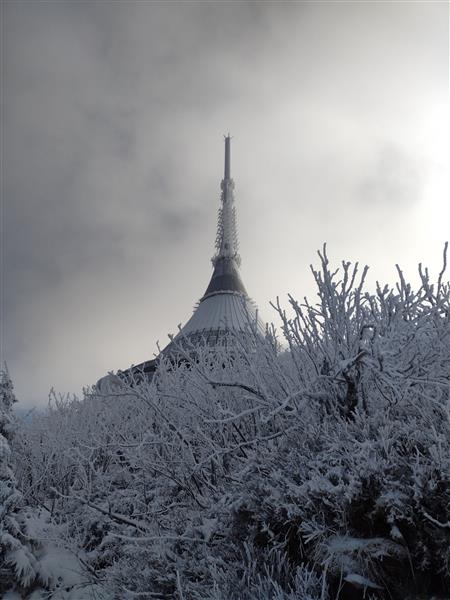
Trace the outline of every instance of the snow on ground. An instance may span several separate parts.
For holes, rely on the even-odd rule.
[[[51,523],[48,513],[43,510],[30,512],[27,516],[28,533],[32,538],[40,541],[41,546],[39,554],[40,573],[53,592],[38,589],[25,599],[21,599],[17,592],[9,592],[8,600],[102,600],[102,595],[99,586],[90,584],[89,576],[80,559],[73,551],[57,543],[57,526]]]

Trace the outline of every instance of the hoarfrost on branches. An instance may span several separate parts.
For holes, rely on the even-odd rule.
[[[365,290],[366,269],[344,262],[338,270],[331,269],[325,249],[320,254],[320,269],[311,269],[319,290],[317,304],[290,298],[291,315],[277,301],[274,305],[281,322],[282,345],[272,329],[263,340],[260,336],[232,337],[217,348],[196,348],[196,360],[189,360],[189,351],[181,347],[178,365],[162,357],[154,379],[87,389],[83,400],[53,395],[47,411],[21,427],[15,446],[17,483],[31,510],[48,515],[47,536],[74,556],[86,582],[109,598],[249,599],[320,599],[349,598],[398,599],[443,596],[450,587],[450,289],[443,270],[433,284],[427,271],[420,267],[421,286],[414,291],[399,268],[396,288],[378,285],[374,294]]]
[[[25,514],[23,508],[22,496],[16,486],[16,479],[12,469],[10,444],[12,443],[16,429],[16,422],[12,410],[13,405],[16,401],[13,389],[13,385],[5,364],[0,370],[0,593],[25,590],[37,579],[39,574],[38,563],[32,549],[27,533]]]

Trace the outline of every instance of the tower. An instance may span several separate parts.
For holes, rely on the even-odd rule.
[[[181,349],[187,352],[202,344],[210,346],[220,343],[232,333],[239,336],[264,334],[264,326],[258,316],[256,305],[248,295],[239,273],[241,261],[238,251],[238,241],[236,223],[236,212],[234,204],[234,182],[231,176],[231,137],[229,133],[225,138],[224,176],[221,182],[221,204],[219,210],[217,232],[215,244],[215,253],[212,259],[213,271],[210,281],[203,295],[197,304],[191,317],[167,346],[162,350],[161,355],[175,360]],[[150,376],[156,369],[158,358],[131,367],[126,371],[122,372],[121,376],[133,375],[133,379],[142,376]]]

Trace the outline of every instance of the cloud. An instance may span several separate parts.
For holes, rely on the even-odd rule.
[[[442,4],[184,3],[84,3],[68,1],[55,3],[7,2],[5,10],[5,107],[4,160],[6,355],[20,397],[26,403],[42,402],[51,384],[62,390],[78,390],[107,371],[145,360],[156,350],[155,342],[186,320],[208,281],[215,234],[222,163],[222,134],[230,130],[234,137],[232,149],[244,282],[265,315],[272,317],[267,301],[288,291],[300,296],[314,293],[307,267],[325,239],[335,257],[361,259],[372,264],[379,278],[390,277],[390,268],[396,261],[414,263],[439,242],[422,236],[414,249],[404,226],[418,228],[415,207],[427,202],[428,174],[422,139],[429,128],[428,113],[448,92],[448,7]],[[377,227],[383,227],[384,242],[381,247]]]
[[[412,209],[422,194],[422,188],[423,170],[418,160],[411,157],[391,144],[379,149],[373,165],[373,172],[362,181],[360,187],[360,196],[362,201],[371,205],[385,204],[387,209],[391,211]]]

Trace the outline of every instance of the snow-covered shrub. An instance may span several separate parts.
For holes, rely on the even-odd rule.
[[[39,567],[31,545],[27,530],[23,499],[16,486],[16,481],[11,462],[11,445],[17,426],[12,410],[13,404],[17,401],[13,391],[13,385],[7,369],[6,364],[0,371],[0,594],[15,590],[27,590],[37,579],[39,575]]]
[[[17,470],[20,486],[29,501],[49,509],[60,544],[77,554],[89,577],[112,598],[152,597],[190,599],[231,599],[270,598],[274,600],[354,598],[402,599],[443,594],[450,586],[450,290],[442,271],[435,285],[421,268],[421,289],[413,291],[400,270],[397,288],[378,286],[375,293],[364,291],[365,272],[344,262],[340,271],[332,272],[323,251],[320,271],[312,270],[318,287],[318,303],[291,301],[291,317],[276,303],[284,341],[284,350],[270,332],[266,339],[235,338],[231,354],[228,345],[196,349],[196,361],[173,365],[163,360],[153,381],[104,391],[87,389],[84,399],[57,399],[21,433],[21,460]]]

